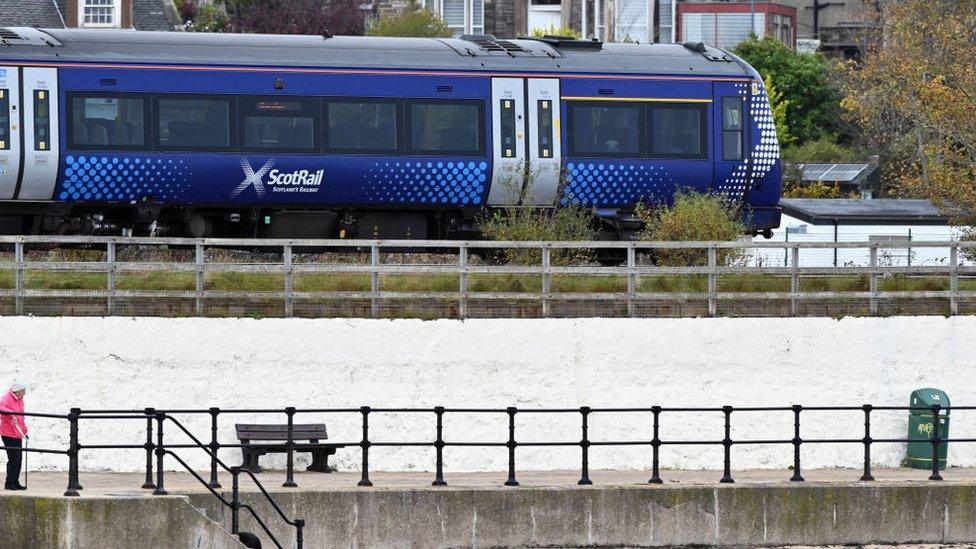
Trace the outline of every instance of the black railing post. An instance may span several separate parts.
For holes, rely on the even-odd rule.
[[[165,418],[165,413],[161,412],[156,412],[157,430],[157,442],[155,450],[156,458],[156,486],[152,495],[166,495],[169,493],[165,490],[164,483],[164,457],[165,453],[164,442],[164,431],[163,426]]]
[[[305,524],[305,519],[295,519],[297,549],[303,549],[304,542],[303,531]]]
[[[370,407],[364,406],[360,408],[362,419],[362,440],[360,444],[362,452],[362,479],[358,482],[358,486],[368,487],[373,485],[369,478],[369,449],[370,445],[368,433],[368,416],[370,412]]]
[[[286,479],[282,486],[285,487],[298,487],[294,480],[294,423],[295,407],[287,407],[285,411],[287,418],[286,465]]]
[[[652,406],[653,422],[652,457],[652,476],[648,483],[655,484],[662,484],[663,482],[660,476],[659,459],[659,454],[661,443],[659,436],[659,419],[661,411],[661,406]]]
[[[239,475],[241,471],[241,466],[231,466],[232,482],[231,521],[231,533],[235,535],[239,534],[239,512],[241,506],[239,488]]]
[[[515,451],[517,444],[515,440],[515,417],[518,409],[514,407],[508,407],[506,411],[508,415],[509,423],[509,439],[507,443],[508,453],[508,478],[504,484],[506,486],[518,486],[519,482],[516,480],[515,469]]]
[[[219,408],[211,407],[209,411],[211,418],[211,436],[210,449],[211,453],[210,476],[209,486],[213,488],[220,488],[217,471],[217,455],[219,450],[218,431],[218,422]]]
[[[153,435],[153,420],[155,416],[155,408],[145,408],[144,412],[146,416],[147,425],[146,430],[147,433],[144,448],[146,452],[146,476],[144,484],[142,486],[143,489],[155,489],[155,484],[153,478],[153,452],[154,448]]]
[[[578,483],[580,485],[591,485],[593,484],[589,476],[589,471],[588,450],[590,446],[590,442],[588,438],[588,416],[590,413],[590,407],[581,407],[580,410],[582,422],[582,437],[580,443],[582,456],[581,471],[581,478]]]
[[[928,480],[938,481],[942,481],[943,479],[939,471],[939,446],[941,442],[939,431],[939,424],[941,405],[932,405],[933,423],[933,427],[931,439],[932,449],[932,473]]]
[[[869,404],[864,404],[862,408],[864,412],[864,436],[863,440],[864,450],[864,471],[860,481],[873,481],[874,478],[871,472],[871,445],[873,441],[871,437],[871,429],[870,416],[873,406]]]
[[[724,422],[724,437],[722,442],[724,451],[723,468],[723,476],[720,483],[734,483],[731,473],[731,449],[732,445],[731,434],[731,414],[734,409],[730,406],[723,406]]]
[[[793,475],[790,480],[794,482],[803,482],[801,467],[801,448],[802,440],[800,436],[800,416],[802,409],[802,405],[793,405],[792,408],[794,415],[794,437],[792,440],[794,451]]]
[[[79,496],[78,489],[80,489],[78,475],[78,454],[79,450],[78,435],[78,421],[81,411],[77,408],[72,408],[69,413],[68,417],[69,425],[69,448],[68,453],[69,467],[67,488],[63,495],[67,497],[75,497]]]
[[[435,451],[436,455],[435,474],[435,479],[432,484],[434,486],[444,486],[447,484],[443,475],[443,450],[444,446],[443,435],[443,423],[444,407],[438,406],[434,408],[436,417],[436,428]]]

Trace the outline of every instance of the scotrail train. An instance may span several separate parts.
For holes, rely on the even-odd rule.
[[[353,238],[468,238],[477,236],[477,221],[486,209],[510,206],[514,200],[546,209],[575,203],[591,210],[605,238],[628,238],[639,226],[632,213],[637,202],[668,202],[679,187],[722,193],[739,205],[750,232],[763,234],[778,226],[781,177],[778,143],[767,96],[757,72],[733,54],[699,44],[673,45],[606,44],[557,38],[499,40],[487,35],[439,39],[248,35],[0,28],[0,233],[25,233]]]

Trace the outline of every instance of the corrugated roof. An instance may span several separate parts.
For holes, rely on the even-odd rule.
[[[929,200],[893,199],[803,199],[787,198],[780,201],[780,205],[784,214],[812,224],[853,224],[930,224],[947,225],[951,216],[943,212]]]
[[[843,182],[855,182],[865,177],[875,170],[871,164],[863,163],[841,163],[833,164],[807,163],[799,165],[802,175],[803,180],[810,181]]]

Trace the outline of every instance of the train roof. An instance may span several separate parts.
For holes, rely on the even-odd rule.
[[[410,38],[237,34],[77,29],[38,29],[13,27],[0,29],[0,57],[28,62],[149,63],[236,66],[258,66],[453,70],[494,72],[527,71],[731,77],[757,77],[754,70],[734,55],[719,49],[702,45],[600,43],[557,38],[500,40],[488,35],[456,38]]]

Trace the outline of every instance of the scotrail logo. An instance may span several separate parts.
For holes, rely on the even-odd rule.
[[[245,178],[231,193],[231,197],[236,197],[248,188],[253,187],[258,197],[263,198],[267,191],[265,185],[269,186],[272,192],[317,192],[323,183],[324,177],[324,168],[316,171],[304,170],[299,170],[288,172],[283,172],[277,169],[272,169],[275,164],[275,159],[268,160],[257,172],[246,158],[241,158],[241,165]]]

